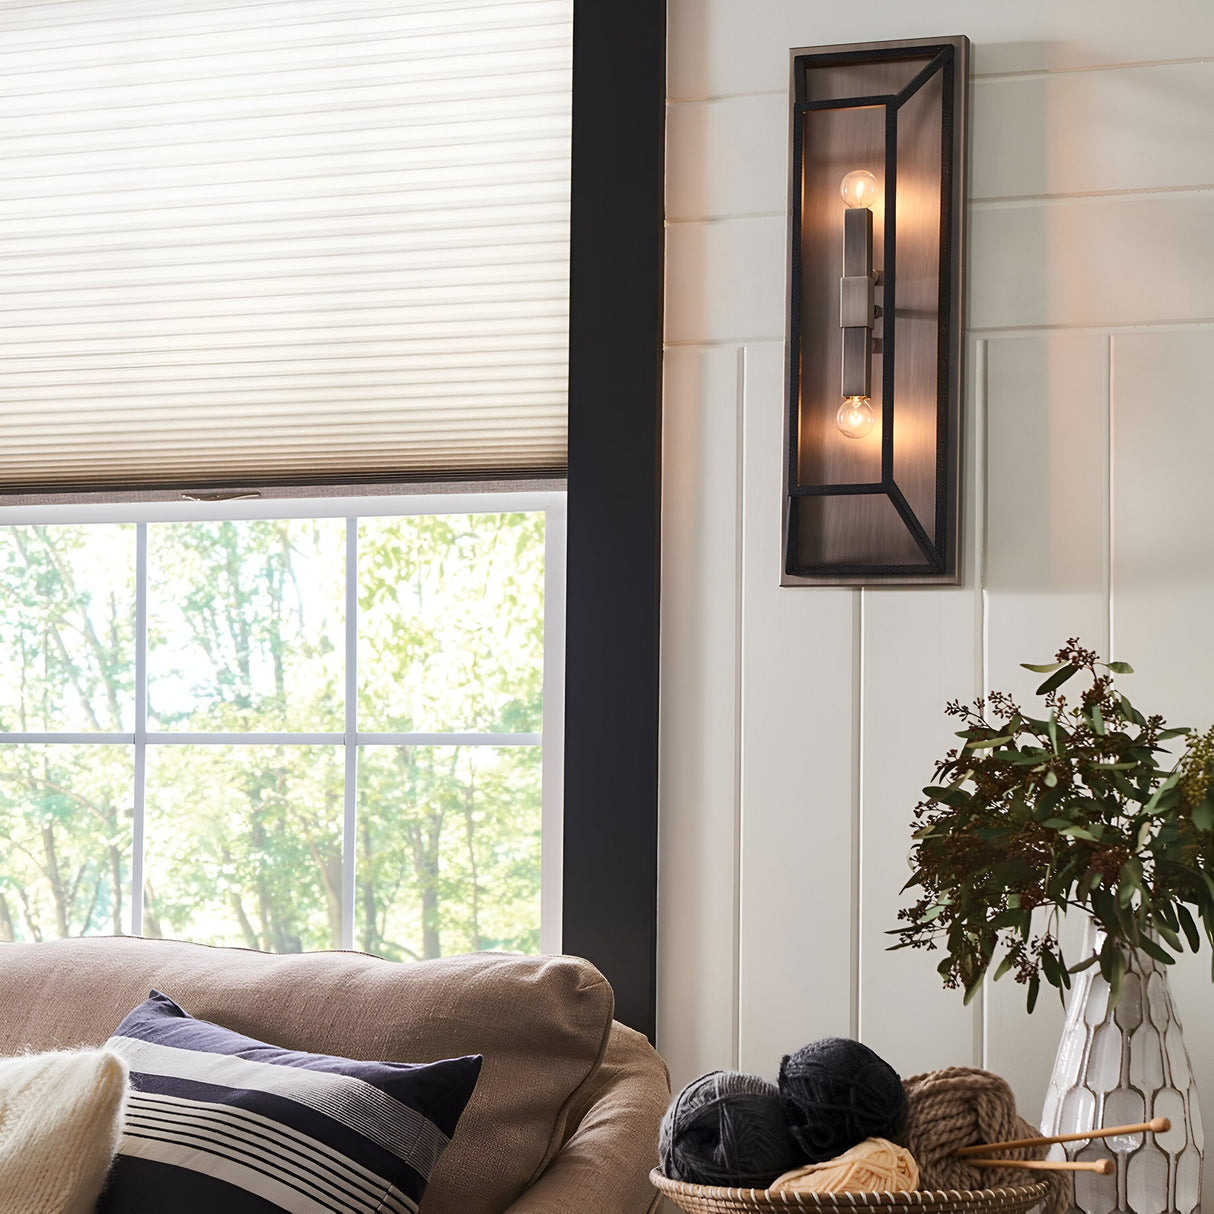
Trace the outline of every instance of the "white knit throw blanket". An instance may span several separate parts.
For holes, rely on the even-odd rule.
[[[8,1214],[92,1214],[113,1157],[121,1128],[127,1081],[127,1065],[114,1053],[102,1050],[79,1050],[27,1055],[0,1059],[0,1209]]]

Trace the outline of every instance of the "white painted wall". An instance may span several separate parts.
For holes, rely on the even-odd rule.
[[[1037,1120],[1062,1016],[1050,998],[1027,1018],[1021,988],[1005,978],[969,1009],[940,987],[929,957],[884,951],[906,873],[910,811],[951,735],[942,705],[997,686],[1032,692],[1019,661],[1045,661],[1069,635],[1136,666],[1131,697],[1174,722],[1203,726],[1214,720],[1214,393],[1214,6],[1207,0],[865,0],[670,0],[667,343],[665,408],[659,1043],[677,1086],[709,1068],[737,1066],[774,1076],[780,1055],[824,1034],[857,1034],[906,1074],[950,1064],[982,1064],[1007,1076],[1028,1119]],[[789,47],[958,33],[973,40],[962,586],[942,589],[779,588]],[[1207,953],[1179,967],[1174,986],[1208,1116],[1214,1121],[1214,995]],[[1207,1168],[1206,1199],[1214,1208],[1214,1166]]]

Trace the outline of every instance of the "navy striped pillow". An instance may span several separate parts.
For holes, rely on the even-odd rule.
[[[432,1170],[448,1143],[478,1078],[482,1058],[471,1056],[424,1064],[366,1062],[281,1049],[192,1017],[167,996],[155,991],[124,1019],[106,1045],[129,1063],[131,1084],[123,1138],[98,1214],[135,1214],[171,1210],[175,1214],[269,1214],[283,1210],[298,1214],[414,1214]]]

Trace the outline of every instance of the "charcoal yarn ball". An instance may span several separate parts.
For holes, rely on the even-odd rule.
[[[781,1174],[803,1162],[791,1139],[784,1103],[775,1084],[758,1076],[735,1072],[715,1071],[694,1080],[673,1100],[662,1121],[659,1140],[660,1164],[665,1177],[689,1183],[735,1187],[765,1187]]]
[[[779,1089],[786,1106],[791,1136],[807,1163],[818,1163],[837,1157],[868,1137],[898,1140],[905,1121],[906,1097],[898,1072],[869,1048],[851,1039],[825,1038],[784,1057],[779,1070]]]

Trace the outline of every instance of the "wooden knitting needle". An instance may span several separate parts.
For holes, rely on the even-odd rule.
[[[1113,1174],[1114,1164],[1110,1158],[1096,1161],[1038,1160],[1013,1160],[978,1158],[968,1158],[967,1162],[974,1166],[994,1167],[1044,1171],[1088,1171],[1106,1175]]]
[[[967,1157],[986,1152],[1041,1146],[1098,1138],[1146,1132],[1162,1133],[1171,1129],[1171,1121],[1166,1117],[1157,1117],[1145,1123],[1095,1129],[1091,1131],[984,1144],[976,1144],[959,1148],[953,1152],[955,1157]]]

